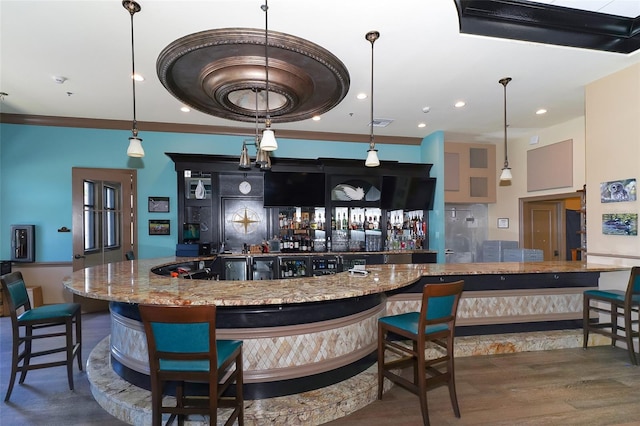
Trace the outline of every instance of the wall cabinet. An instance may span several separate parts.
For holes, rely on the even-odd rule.
[[[494,144],[482,144],[447,142],[445,146],[445,154],[444,177],[445,203],[496,203],[496,150]]]
[[[428,209],[432,208],[436,181],[428,176],[432,165],[386,162],[374,169],[366,168],[360,160],[322,159],[315,160],[293,159],[272,159],[272,170],[266,172],[259,169],[239,170],[237,157],[166,153],[175,163],[178,181],[178,243],[210,243],[210,250],[258,253],[267,242],[276,250],[282,252],[338,252],[429,249],[428,238]],[[294,205],[295,200],[310,200],[311,205]],[[287,192],[288,197],[276,196],[279,192]],[[307,192],[314,192],[315,197],[306,197]],[[425,206],[420,209],[401,206]]]

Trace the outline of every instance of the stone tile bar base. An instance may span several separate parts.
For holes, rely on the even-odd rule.
[[[377,397],[377,367],[374,365],[362,373],[349,379],[334,385],[308,392],[294,395],[260,400],[245,400],[245,422],[246,426],[257,425],[318,425],[347,415],[373,402]],[[87,372],[94,398],[108,412],[118,419],[133,425],[145,425],[151,423],[151,397],[149,391],[139,388],[125,381],[112,370],[110,362],[109,337],[96,346],[90,355],[87,365]],[[582,329],[500,335],[457,337],[455,353],[457,357],[582,347]],[[609,344],[609,340],[599,335],[590,335],[589,346]],[[187,425],[208,425],[208,419],[192,417]],[[222,409],[219,417],[223,417]]]

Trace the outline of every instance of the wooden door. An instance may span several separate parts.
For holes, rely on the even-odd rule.
[[[102,169],[72,168],[73,248],[73,271],[92,266],[126,260],[125,254],[131,250],[137,258],[137,242],[135,237],[137,228],[136,209],[136,171],[125,169]],[[73,297],[83,304],[84,312],[106,309],[107,304],[75,296]]]
[[[542,249],[545,261],[564,259],[564,246],[562,242],[563,230],[564,229],[560,220],[562,217],[561,213],[563,205],[561,201],[550,201],[548,202],[529,202],[524,204],[523,215],[523,248]]]

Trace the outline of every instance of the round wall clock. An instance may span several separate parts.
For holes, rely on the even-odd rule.
[[[239,190],[241,193],[246,195],[246,194],[250,193],[251,189],[252,189],[251,184],[247,181],[242,181],[239,185]]]

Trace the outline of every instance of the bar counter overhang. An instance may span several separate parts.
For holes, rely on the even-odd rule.
[[[151,270],[161,266],[203,259],[165,258],[112,263],[79,270],[63,282],[73,294],[110,301],[112,328],[110,339],[111,366],[118,375],[139,387],[148,388],[148,362],[144,332],[137,311],[137,304],[193,305],[198,304],[214,304],[218,306],[218,337],[222,339],[240,339],[244,341],[245,400],[258,400],[286,395],[298,395],[344,381],[360,374],[375,363],[377,320],[380,316],[415,310],[419,308],[421,287],[425,284],[465,279],[465,289],[458,313],[458,335],[554,330],[581,327],[582,292],[587,288],[597,287],[601,273],[615,273],[629,268],[574,262],[377,265],[367,266],[368,275],[345,273],[324,276],[282,280],[242,281],[189,280],[156,275]],[[336,417],[330,415],[324,422]]]

